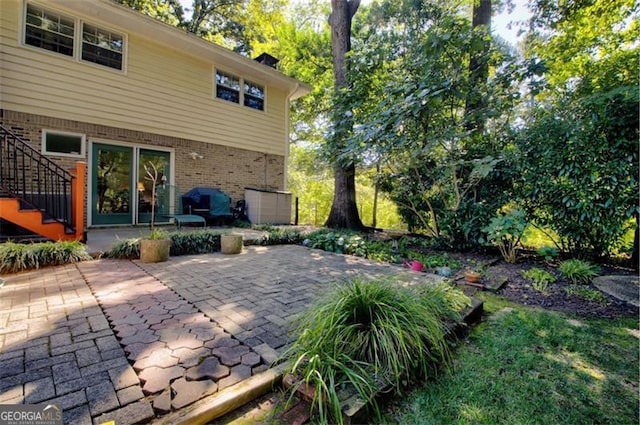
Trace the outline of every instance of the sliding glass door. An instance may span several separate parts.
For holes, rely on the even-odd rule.
[[[143,224],[149,223],[151,215],[151,198],[152,183],[146,174],[145,165],[152,171],[154,165],[158,173],[158,186],[157,191],[162,189],[170,175],[170,152],[155,150],[132,146],[115,145],[102,143],[94,143],[92,149],[91,190],[91,205],[90,212],[92,225],[120,225]],[[156,211],[156,222],[168,221]]]

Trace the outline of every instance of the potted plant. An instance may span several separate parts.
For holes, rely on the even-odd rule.
[[[140,240],[140,261],[146,263],[163,262],[168,260],[170,251],[171,241],[163,230],[155,228],[156,187],[158,180],[158,171],[156,166],[151,161],[149,164],[145,164],[144,169],[146,174],[145,179],[152,183],[151,204],[150,233],[147,237]]]
[[[468,269],[464,271],[465,279],[465,280],[470,283],[479,283],[481,278],[481,274],[479,271],[472,269]]]
[[[464,274],[465,280],[469,283],[475,284],[479,284],[480,281],[486,269],[487,265],[480,261],[474,260],[469,260],[473,265],[465,269]]]

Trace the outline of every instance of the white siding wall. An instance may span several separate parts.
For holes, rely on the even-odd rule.
[[[23,46],[19,39],[22,1],[17,0],[0,0],[0,108],[10,110],[152,133],[279,155],[286,155],[286,92],[267,85],[265,111],[260,111],[214,98],[214,68],[226,69],[224,64],[193,57],[156,43],[113,25],[103,26],[127,35],[126,72],[121,72],[36,48]],[[102,24],[92,19],[89,23]],[[252,82],[265,84],[252,78]]]

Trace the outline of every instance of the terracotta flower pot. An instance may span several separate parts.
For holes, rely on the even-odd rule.
[[[479,282],[481,278],[481,274],[479,272],[475,271],[465,271],[465,278],[467,282],[473,283],[477,283]]]

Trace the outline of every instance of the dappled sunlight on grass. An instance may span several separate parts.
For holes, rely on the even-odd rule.
[[[468,338],[454,352],[454,367],[409,395],[398,405],[389,410],[390,422],[420,424],[443,423],[461,424],[526,423],[553,423],[572,424],[595,423],[635,424],[639,422],[638,402],[639,360],[638,331],[633,329],[636,319],[575,319],[562,314],[510,304],[489,295],[486,303],[491,315],[487,321],[472,330]]]
[[[547,353],[543,356],[548,360],[561,363],[575,370],[598,380],[604,380],[606,377],[602,370],[601,370],[594,365],[586,362],[576,353],[569,352],[563,349],[560,353]]]
[[[487,420],[486,414],[481,407],[475,404],[468,404],[464,403],[466,404],[461,405],[459,415],[460,419],[474,423],[485,423]]]

